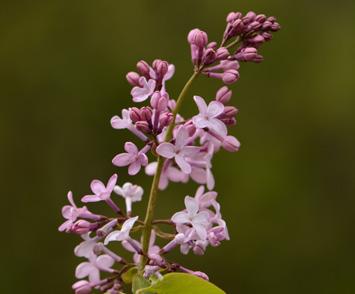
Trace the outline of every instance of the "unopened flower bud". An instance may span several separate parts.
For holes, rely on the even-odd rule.
[[[140,76],[135,72],[129,72],[128,74],[127,72],[126,78],[129,83],[133,86],[139,86],[139,80]]]
[[[265,42],[265,40],[263,36],[259,34],[260,35],[257,35],[254,37],[250,39],[249,38],[249,42],[256,44],[260,44],[264,42]]]
[[[143,60],[142,60],[137,63],[137,69],[140,73],[146,77],[149,77],[149,74],[150,68],[148,64],[148,63]]]
[[[150,133],[151,131],[151,129],[147,121],[137,121],[135,125],[138,130],[144,133]]]
[[[251,22],[252,21],[256,18],[256,16],[255,12],[251,11],[250,11],[242,18],[244,23],[246,23],[246,24]]]
[[[281,27],[279,23],[276,22],[272,24],[271,27],[271,31],[274,31],[275,32],[281,29]]]
[[[152,63],[154,69],[160,78],[161,77],[162,77],[167,73],[168,69],[168,63],[165,61],[159,60],[161,59],[156,59],[155,61],[154,59],[153,65]]]
[[[215,62],[216,58],[216,52],[211,48],[209,48],[205,50],[202,58],[202,63],[206,65],[213,64],[211,63]]]
[[[217,43],[215,42],[211,42],[209,43],[208,43],[206,47],[209,48],[211,48],[215,50],[217,49]]]
[[[208,38],[207,34],[203,31],[196,28],[196,29],[191,30],[188,35],[188,42],[201,48],[205,47],[206,46],[208,42]]]
[[[233,117],[238,113],[238,109],[236,107],[232,106],[225,106],[224,109],[222,116],[223,115],[227,117]]]
[[[161,129],[170,124],[173,118],[173,114],[171,113],[165,113],[161,114],[161,115],[159,119],[159,126]]]
[[[141,110],[141,114],[142,120],[149,122],[151,121],[152,115],[152,109],[151,109],[148,107],[143,107]]]
[[[150,103],[153,108],[158,110],[159,111],[165,111],[167,108],[169,100],[167,96],[165,95],[161,95],[160,92],[156,92],[152,95]]]
[[[257,21],[252,21],[254,22],[251,22],[248,26],[247,30],[250,31],[255,31],[259,29],[262,25],[261,23]]]
[[[93,227],[91,223],[85,220],[78,220],[78,221],[74,223],[71,230],[72,232],[80,235],[83,234],[87,233],[91,231]]]
[[[231,136],[228,136],[223,140],[222,145],[224,149],[230,152],[234,152],[238,151],[240,147],[240,143],[235,137]]]
[[[247,62],[249,61],[256,62],[260,62],[264,59],[263,58],[262,56],[258,54],[257,49],[253,47],[248,47],[241,49],[234,57],[239,61],[243,61]]]
[[[235,82],[239,79],[239,75],[238,71],[233,69],[229,69],[223,73],[222,79],[225,84],[231,84]]]
[[[225,104],[229,102],[231,98],[232,94],[232,90],[231,90],[226,86],[224,86],[218,90],[216,94],[215,100],[216,100],[222,103],[223,104]]]
[[[263,14],[260,14],[255,17],[255,21],[259,21],[257,22],[261,23],[265,22],[266,18],[267,17]]]
[[[229,52],[227,48],[223,47],[221,47],[217,49],[216,54],[216,58],[217,60],[221,60],[225,59],[229,56]]]
[[[240,19],[235,20],[232,24],[232,36],[237,35],[243,32],[244,26],[244,24],[242,20]]]
[[[75,292],[75,294],[90,294],[92,291],[92,287],[91,287],[89,282],[84,280],[80,280],[82,281],[78,281],[72,285],[72,288]]]
[[[230,12],[227,16],[226,21],[230,23],[235,21],[236,19],[240,19],[242,16],[243,15],[239,12]]]
[[[130,118],[134,123],[138,121],[142,120],[141,115],[140,109],[136,108],[137,107],[133,107],[129,109],[129,112]]]

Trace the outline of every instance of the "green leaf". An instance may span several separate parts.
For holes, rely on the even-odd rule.
[[[149,281],[143,277],[143,276],[139,274],[135,274],[133,277],[132,282],[132,292],[134,293],[138,293],[137,291],[140,289],[149,287],[150,285]]]
[[[121,275],[123,282],[127,284],[131,284],[134,277],[137,273],[138,270],[137,267],[132,267]]]
[[[137,291],[136,294],[194,294],[198,293],[209,294],[227,294],[215,285],[203,279],[190,274],[178,273],[171,273],[164,276],[163,279],[152,285],[151,286]]]

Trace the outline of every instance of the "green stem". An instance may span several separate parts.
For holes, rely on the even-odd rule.
[[[139,268],[142,272],[147,261],[147,257],[146,256],[148,252],[151,233],[158,192],[158,188],[162,171],[164,160],[161,156],[158,156],[157,165],[157,169],[152,182],[146,213],[144,224],[144,227],[142,235],[142,251],[146,254],[142,256]],[[165,141],[170,141],[172,137],[173,131],[175,124],[176,116],[180,109],[188,91],[192,83],[199,73],[199,71],[195,71],[183,88],[180,94],[177,99],[176,106],[173,111],[173,119],[169,126],[165,137]]]
[[[238,36],[234,41],[227,45],[225,48],[228,49],[239,43],[241,40]]]

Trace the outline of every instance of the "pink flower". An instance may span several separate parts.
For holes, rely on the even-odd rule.
[[[112,161],[114,165],[119,166],[117,167],[129,166],[128,171],[129,175],[133,175],[137,174],[140,170],[142,166],[146,166],[148,163],[148,159],[145,153],[141,151],[139,151],[137,147],[134,143],[130,142],[126,142],[124,146],[126,153],[122,153],[115,156]]]
[[[66,232],[70,232],[74,224],[79,217],[83,217],[94,219],[99,219],[100,217],[91,213],[85,206],[81,208],[78,208],[74,202],[73,198],[73,194],[70,190],[67,195],[67,197],[71,205],[67,205],[62,208],[62,213],[63,217],[67,220],[57,229],[61,232],[65,231]]]
[[[224,105],[218,101],[214,101],[210,102],[208,106],[207,105],[203,98],[198,96],[194,96],[194,99],[197,105],[199,110],[199,114],[193,117],[193,122],[196,127],[202,129],[206,128],[214,130],[219,134],[223,136],[227,134],[227,129],[225,125],[222,121],[217,118],[219,115],[223,113],[224,109]]]
[[[118,116],[116,116],[112,117],[111,122],[112,127],[115,129],[126,129],[132,126],[132,122],[130,117],[130,113],[129,110],[125,109],[123,109],[122,112],[122,118]]]
[[[107,185],[106,186],[99,180],[93,180],[90,185],[91,189],[94,194],[84,196],[81,200],[81,201],[85,203],[90,202],[94,202],[105,201],[109,199],[113,190],[114,186],[116,185],[117,179],[117,174],[114,174],[108,181]]]
[[[145,77],[140,77],[139,82],[139,83],[141,86],[142,87],[137,86],[132,89],[131,93],[134,102],[142,102],[149,98],[154,92],[155,91],[156,81],[152,79],[150,79],[147,81]]]
[[[175,144],[170,143],[166,142],[162,143],[157,147],[156,152],[160,155],[166,158],[170,159],[174,158],[176,163],[181,169],[184,173],[189,174],[191,173],[191,165],[186,161],[186,157],[196,155],[199,151],[199,147],[193,146],[187,146],[189,139],[189,134],[187,128],[181,127],[178,131],[176,135]]]
[[[130,218],[125,221],[122,226],[121,230],[117,230],[110,233],[105,239],[104,243],[106,246],[109,242],[114,241],[122,241],[126,240],[130,238],[129,235],[130,231],[133,227],[138,218],[138,216],[132,218]]]
[[[176,225],[183,224],[188,224],[192,226],[198,236],[201,240],[205,240],[207,236],[207,232],[206,229],[209,223],[209,213],[205,211],[199,211],[199,205],[196,199],[186,195],[185,200],[186,211],[178,212],[173,215],[171,219]]]
[[[126,204],[127,214],[130,214],[132,210],[132,203],[134,202],[141,201],[144,192],[142,187],[138,186],[139,185],[134,185],[128,182],[121,187],[119,186],[115,186],[114,191],[117,194],[121,196],[125,199]]]
[[[217,192],[213,191],[209,191],[205,193],[205,189],[204,186],[200,186],[197,190],[195,196],[195,198],[199,206],[199,209],[205,209],[216,203]]]
[[[87,262],[83,262],[77,266],[75,274],[76,278],[80,279],[84,278],[88,276],[91,283],[98,283],[100,280],[100,271],[112,272],[114,271],[110,268],[114,265],[114,260],[111,256],[104,254],[105,255],[95,256],[90,256],[90,257]]]

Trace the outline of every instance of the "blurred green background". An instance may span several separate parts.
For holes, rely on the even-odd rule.
[[[233,132],[243,144],[238,154],[221,153],[214,159],[214,172],[224,216],[228,223],[232,239],[218,248],[210,248],[204,257],[174,255],[189,267],[206,271],[212,280],[229,293],[253,294],[258,293],[355,293],[354,245],[355,193],[354,169],[355,165],[355,99],[354,59],[355,35],[355,1],[260,1],[121,1],[115,0],[53,1],[0,1],[0,45],[1,105],[0,109],[2,212],[1,293],[70,293],[74,270],[79,261],[73,254],[73,248],[79,241],[78,237],[57,233],[57,227],[63,221],[59,211],[66,202],[66,193],[70,188],[78,199],[89,191],[88,184],[94,178],[106,179],[114,172],[120,172],[120,183],[129,179],[125,169],[119,170],[111,165],[112,157],[122,150],[122,143],[129,138],[129,134],[110,129],[109,119],[123,108],[132,105],[125,76],[140,58],[150,61],[157,57],[176,64],[176,77],[168,83],[170,94],[175,97],[192,70],[186,37],[189,29],[198,27],[207,31],[211,39],[220,40],[225,24],[225,16],[229,11],[250,10],[276,16],[283,27],[271,43],[264,45],[262,52],[266,60],[261,64],[243,64],[240,81],[232,86],[234,93],[233,104],[240,109],[238,125]],[[158,216],[167,217],[183,206],[183,196],[195,193],[196,184],[182,185],[173,184],[159,198]],[[221,83],[201,77],[189,92],[211,98]],[[132,180],[148,189],[151,179],[141,174]],[[196,109],[191,100],[182,112],[186,114]],[[146,201],[135,206],[142,213]]]

